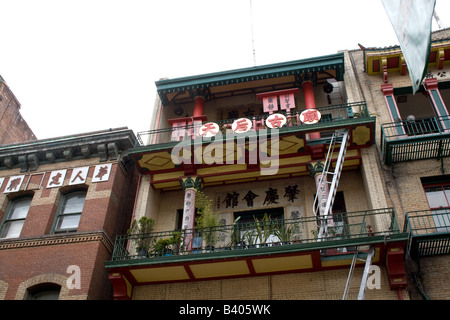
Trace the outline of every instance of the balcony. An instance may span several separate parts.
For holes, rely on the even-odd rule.
[[[221,225],[215,228],[184,230],[175,230],[145,234],[135,234],[123,235],[116,238],[112,260],[105,263],[111,274],[126,274],[128,281],[134,285],[160,283],[178,281],[188,281],[260,275],[290,272],[306,272],[336,268],[346,268],[350,265],[355,249],[358,248],[360,255],[364,257],[370,245],[375,247],[375,256],[372,263],[385,264],[388,245],[403,242],[408,238],[399,229],[394,210],[389,208],[344,213],[346,224],[330,227],[327,236],[321,239],[317,238],[317,225],[318,221],[316,217],[307,217],[289,220],[271,220],[264,222],[241,223],[237,222],[231,225]],[[147,248],[142,252],[136,250],[139,246]]]
[[[411,161],[413,160],[436,159],[441,160],[450,155],[450,130],[446,129],[450,121],[449,116],[443,116],[413,121],[403,120],[393,123],[381,124],[381,151],[384,162],[388,165],[392,165],[397,162]]]
[[[403,231],[408,233],[410,237],[407,249],[412,257],[415,258],[423,256],[446,254],[450,253],[450,209],[444,209],[440,210],[432,210],[407,212]]]
[[[321,120],[315,124],[304,124],[300,119],[300,115],[304,110],[295,110],[291,113],[281,112],[287,119],[287,124],[280,128],[280,133],[289,132],[293,132],[306,133],[327,130],[322,134],[325,138],[327,135],[326,131],[334,130],[336,128],[348,126],[360,122],[375,121],[369,116],[366,101],[351,103],[321,107],[317,108],[321,115]],[[199,126],[193,124],[189,124],[182,127],[172,128],[165,128],[150,130],[138,133],[137,137],[140,146],[145,146],[163,144],[161,146],[174,144],[183,139],[195,139],[198,135]],[[264,129],[269,129],[266,124],[266,120],[269,114],[264,114],[247,118],[252,122],[252,130],[257,131]],[[220,130],[223,134],[230,133],[232,124],[236,119],[227,119],[223,120],[212,121],[219,125]],[[177,136],[176,140],[172,137]]]

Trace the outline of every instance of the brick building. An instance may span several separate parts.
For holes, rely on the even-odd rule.
[[[31,140],[36,140],[36,137],[20,113],[20,104],[19,102],[2,77],[0,75],[0,145]]]
[[[377,158],[384,187],[384,193],[389,205],[395,208],[400,224],[409,235],[409,239],[405,254],[405,267],[408,278],[408,293],[412,299],[450,299],[449,248],[450,224],[448,192],[450,188],[449,133],[450,78],[448,73],[450,64],[450,29],[444,29],[432,33],[432,39],[426,78],[416,93],[412,95],[412,87],[405,61],[399,46],[388,46],[383,48],[361,47],[361,50],[347,51],[349,64],[347,75],[358,85],[353,87],[354,95],[368,102],[370,112],[377,117],[377,142],[376,146]]]
[[[110,299],[112,290],[104,264],[111,256],[115,236],[126,232],[134,203],[134,196],[139,176],[133,163],[129,161],[127,150],[135,145],[136,139],[133,132],[126,127],[63,137],[0,146],[0,299]]]
[[[173,79],[156,81],[158,95],[151,130],[137,135],[141,144],[128,152],[142,174],[134,215],[137,222],[142,216],[154,221],[153,229],[145,233],[125,234],[116,239],[112,260],[106,263],[116,299],[340,299],[397,299],[408,298],[404,257],[408,235],[399,224],[398,217],[386,192],[376,144],[379,133],[378,121],[372,113],[372,106],[359,95],[348,51],[335,54],[281,63]],[[371,289],[361,285],[366,264],[371,277]],[[196,225],[205,215],[216,219],[204,219],[203,230]]]

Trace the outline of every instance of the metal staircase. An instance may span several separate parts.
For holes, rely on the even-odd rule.
[[[319,226],[318,238],[320,242],[327,234],[327,229],[330,224],[332,224],[331,213],[332,215],[332,209],[343,165],[349,138],[349,133],[345,130],[336,130],[331,138],[323,170],[317,188],[318,186],[313,206],[313,211],[318,218],[319,216]],[[330,172],[331,160],[336,146],[340,141],[340,148],[337,160],[336,161],[334,172]],[[328,195],[326,203],[318,203],[319,196],[322,192],[321,188],[326,187],[328,184]],[[329,182],[329,176],[333,177]]]

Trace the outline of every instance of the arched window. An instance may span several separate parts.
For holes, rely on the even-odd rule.
[[[85,200],[86,194],[86,190],[81,190],[83,191],[79,191],[68,193],[63,195],[59,206],[55,222],[54,229],[54,233],[72,232],[76,232],[78,227]]]
[[[28,299],[31,300],[58,300],[60,294],[61,288],[61,286],[57,284],[51,283],[42,283],[44,284],[39,284],[34,286],[30,288],[28,288]]]
[[[1,226],[0,231],[0,238],[19,238],[20,234],[31,203],[32,197],[28,196],[14,199],[9,202],[7,209],[5,213],[5,218]]]

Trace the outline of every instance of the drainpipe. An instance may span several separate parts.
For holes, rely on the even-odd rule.
[[[398,301],[399,300],[404,300],[403,293],[402,295],[402,290],[401,288],[397,288]]]

